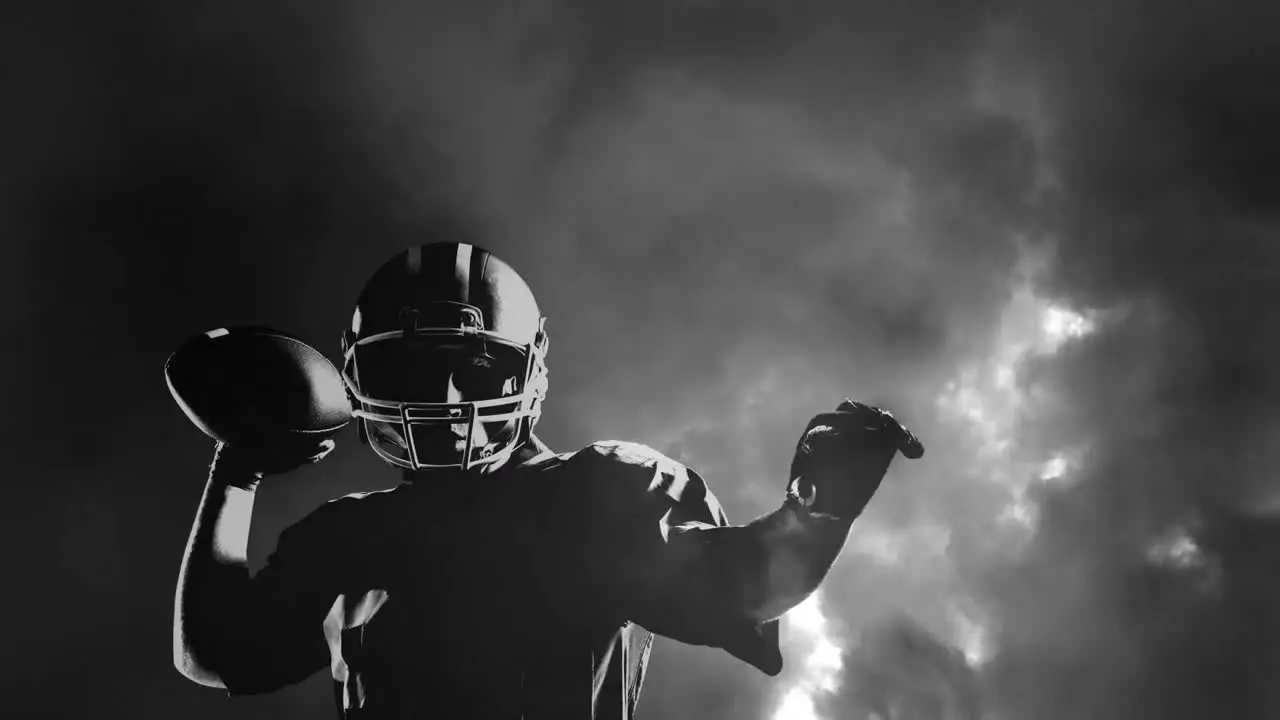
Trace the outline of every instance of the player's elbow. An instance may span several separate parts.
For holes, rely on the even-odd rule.
[[[174,668],[187,679],[201,686],[226,690],[235,695],[246,695],[272,692],[284,684],[273,681],[271,673],[242,653],[239,657],[214,653],[197,654],[187,647],[174,645]]]
[[[215,652],[205,643],[197,642],[180,619],[175,621],[173,637],[173,661],[176,670],[189,680],[203,686],[217,688],[225,688],[225,685],[216,669]]]
[[[302,680],[329,662],[328,647],[323,641],[302,642],[296,634],[289,636],[270,631],[273,623],[262,617],[251,617],[228,623],[224,617],[220,622],[207,624],[174,622],[173,659],[175,668],[180,674],[198,685],[226,690],[233,695],[251,695],[268,693]]]
[[[243,674],[243,669],[252,665],[254,648],[247,642],[241,629],[223,617],[203,618],[207,622],[197,622],[179,612],[173,626],[173,660],[175,668],[180,674],[198,685],[221,689],[230,689],[231,680]]]
[[[226,689],[229,677],[234,677],[240,667],[251,662],[254,649],[247,634],[248,623],[253,622],[252,615],[245,609],[252,604],[248,601],[247,587],[240,583],[232,584],[195,583],[185,574],[175,604],[172,631],[173,664],[176,670],[189,680],[203,686]]]
[[[225,685],[218,674],[200,663],[192,657],[178,649],[175,649],[174,660],[175,669],[188,680],[202,686],[220,689],[225,689]]]

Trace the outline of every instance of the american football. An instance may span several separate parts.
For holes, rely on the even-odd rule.
[[[194,424],[212,438],[228,444],[269,444],[307,436],[322,439],[337,432],[351,421],[352,411],[340,373],[322,353],[287,333],[262,327],[231,327],[212,330],[193,337],[178,348],[165,363],[165,378],[174,399]]]

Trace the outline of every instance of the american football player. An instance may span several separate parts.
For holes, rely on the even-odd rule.
[[[547,389],[548,334],[531,290],[511,267],[479,246],[437,242],[403,252],[378,269],[363,290],[342,344],[344,373],[360,436],[381,460],[403,471],[403,482],[393,489],[333,499],[284,531],[264,568],[252,575],[247,568],[247,543],[255,493],[261,479],[320,459],[332,449],[332,440],[303,447],[254,448],[218,445],[180,570],[175,609],[175,665],[189,680],[240,695],[271,692],[327,668],[333,678],[339,715],[346,720],[385,718],[575,719],[626,720],[635,712],[654,632],[685,643],[716,647],[772,676],[782,669],[776,619],[816,590],[841,550],[852,523],[876,490],[896,453],[916,458],[924,451],[918,440],[887,412],[848,400],[812,419],[801,436],[776,509],[744,525],[732,525],[702,477],[692,469],[641,444],[607,441],[562,454],[549,449],[534,433]]]

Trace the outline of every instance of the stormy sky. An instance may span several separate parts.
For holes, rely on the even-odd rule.
[[[3,602],[10,626],[3,687],[26,717],[326,717],[333,699],[323,675],[272,696],[233,700],[182,679],[170,665],[173,581],[212,447],[171,403],[160,372],[167,353],[195,331],[247,322],[289,329],[332,357],[364,277],[405,245],[461,237],[489,247],[523,272],[549,316],[551,387],[539,434],[561,451],[608,437],[646,442],[699,468],[736,522],[775,508],[794,441],[807,418],[848,396],[890,408],[925,440],[925,459],[895,464],[821,593],[784,624],[785,674],[772,680],[720,652],[659,641],[641,704],[641,718],[1000,720],[1266,718],[1280,714],[1280,510],[1276,306],[1280,299],[1280,40],[1268,2],[1044,2],[590,1],[98,3],[51,0],[2,23],[4,112],[0,114],[0,317],[5,335],[4,541],[15,575]],[[324,463],[263,484],[250,551],[260,563],[280,530],[328,498],[397,480],[349,433]]]

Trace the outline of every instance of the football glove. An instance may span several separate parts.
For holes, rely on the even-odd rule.
[[[922,458],[924,451],[921,441],[888,411],[846,399],[833,412],[816,415],[808,424],[797,446],[791,466],[788,485],[788,503],[796,503],[812,512],[851,519],[857,517],[877,490],[893,458],[900,452],[909,459]]]

